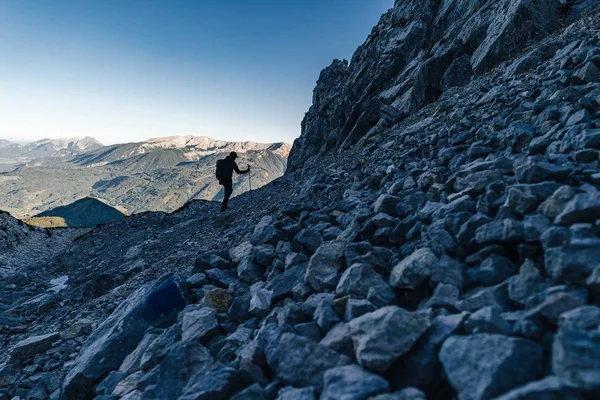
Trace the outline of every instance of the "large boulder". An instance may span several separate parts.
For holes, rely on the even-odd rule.
[[[409,351],[431,324],[431,318],[428,314],[410,312],[396,306],[388,306],[364,315],[351,321],[350,328],[356,355],[359,364],[368,369],[379,372],[384,372],[400,357]]]
[[[142,287],[135,292],[104,321],[87,339],[80,354],[75,360],[72,367],[68,372],[63,383],[63,392],[66,397],[72,399],[85,399],[93,392],[94,386],[112,370],[118,369],[128,354],[135,350],[144,335],[146,329],[154,325],[165,324],[174,321],[178,313],[185,308],[188,302],[182,286],[184,279],[176,275],[170,274],[164,274],[155,284]]]
[[[541,346],[528,340],[493,334],[476,334],[471,336],[451,336],[444,343],[440,351],[440,359],[449,382],[457,392],[461,400],[480,400],[494,398],[518,386],[537,379],[543,372],[543,352]]]

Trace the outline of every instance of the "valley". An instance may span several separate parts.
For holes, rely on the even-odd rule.
[[[204,137],[185,136],[150,140],[146,142],[97,147],[77,151],[68,155],[57,155],[35,158],[24,164],[14,166],[10,171],[0,172],[0,208],[20,218],[32,217],[44,211],[69,204],[88,196],[97,198],[114,207],[121,207],[130,214],[148,211],[172,212],[192,199],[219,200],[222,196],[222,188],[215,179],[214,172],[217,159],[225,157],[230,151],[237,151],[240,155],[238,162],[242,169],[249,163],[252,167],[252,183],[254,190],[284,174],[290,146],[284,143],[266,144],[250,142],[223,142]],[[234,195],[249,191],[250,183],[247,176],[234,176]],[[11,153],[21,158],[23,152]]]

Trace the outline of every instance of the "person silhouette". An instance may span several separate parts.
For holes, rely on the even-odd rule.
[[[232,176],[234,171],[238,174],[246,174],[250,172],[250,166],[244,171],[240,170],[235,161],[237,157],[237,153],[232,151],[226,158],[217,162],[217,178],[219,182],[224,188],[224,196],[221,209],[222,212],[229,208],[228,203],[233,190],[232,183]]]

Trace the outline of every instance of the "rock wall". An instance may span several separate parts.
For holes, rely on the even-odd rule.
[[[485,74],[498,65],[519,55],[525,47],[545,37],[558,28],[559,24],[572,20],[598,6],[598,1],[526,0],[397,0],[393,8],[383,15],[366,40],[354,53],[351,62],[336,60],[322,71],[313,94],[313,103],[302,122],[302,134],[295,142],[288,161],[288,173],[300,169],[310,157],[340,148],[346,149],[364,136],[392,125],[439,98],[441,94],[453,87],[465,86],[473,77]]]

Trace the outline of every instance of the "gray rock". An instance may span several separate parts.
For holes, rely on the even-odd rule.
[[[350,323],[339,323],[330,330],[320,342],[320,344],[325,346],[337,352],[345,355],[351,358],[354,358],[354,347],[351,334]]]
[[[600,390],[600,332],[597,324],[586,330],[574,329],[566,327],[560,327],[554,338],[552,349],[552,370],[554,374],[565,382],[571,387],[586,390]]]
[[[231,400],[267,400],[266,394],[264,389],[257,383],[250,386],[232,397]]]
[[[532,159],[528,159],[527,161],[515,167],[515,172],[517,179],[520,183],[534,183],[548,181],[553,181],[562,182],[568,177],[571,171],[569,168],[555,165],[542,161],[536,161]]]
[[[35,357],[37,354],[45,352],[51,348],[53,344],[60,339],[60,336],[57,332],[43,335],[33,336],[23,340],[15,344],[10,353],[10,362],[14,364],[19,363],[28,359]]]
[[[541,277],[534,265],[531,269],[522,267],[519,274],[511,277],[508,281],[508,291],[510,300],[520,305],[525,305],[529,297],[542,291],[548,286]]]
[[[310,387],[308,388],[303,388],[285,387],[280,390],[278,394],[277,400],[316,400],[314,389]]]
[[[406,388],[394,393],[382,394],[371,398],[368,400],[427,400],[427,396],[420,390],[416,388]]]
[[[494,333],[507,335],[511,333],[511,325],[501,316],[500,311],[493,307],[485,307],[472,314],[465,323],[465,329],[468,334],[487,333]]]
[[[366,299],[370,291],[374,291],[382,301],[386,305],[392,304],[396,298],[395,294],[389,285],[385,282],[383,278],[370,267],[366,265],[358,264],[354,264],[344,272],[336,288],[336,295],[340,296],[355,295]]]
[[[217,320],[215,311],[213,309],[197,305],[189,305],[182,313],[182,339],[185,341],[207,341],[218,332],[220,328]]]
[[[380,372],[386,371],[394,362],[411,348],[432,323],[429,315],[418,313],[412,313],[395,306],[388,306],[350,321],[351,333],[357,359],[360,365],[368,369]]]
[[[277,358],[275,362],[271,361],[270,363],[278,378],[290,384],[301,387],[312,386],[321,392],[323,385],[323,377],[326,371],[334,367],[350,364],[350,359],[322,345],[316,343],[304,337],[290,333],[283,333],[277,346],[275,354]]]
[[[310,229],[303,229],[296,235],[293,242],[296,250],[302,250],[311,255],[315,253],[319,247],[323,242],[321,235],[316,230]]]
[[[179,285],[183,280],[171,274],[165,274],[154,285],[142,287],[135,292],[104,321],[87,339],[80,354],[75,360],[63,383],[63,392],[67,397],[75,399],[84,398],[93,388],[94,384],[104,377],[109,371],[118,369],[127,355],[135,349],[143,337],[146,329],[154,324],[164,323],[170,320],[187,305],[187,301]]]
[[[483,263],[479,266],[479,271],[477,275],[477,281],[484,286],[490,286],[502,282],[518,271],[516,267],[508,258],[494,254],[485,259]]]
[[[575,76],[579,78],[582,82],[589,83],[600,82],[600,72],[596,66],[591,62],[587,62],[585,65],[576,71]]]
[[[566,282],[583,283],[592,272],[595,265],[600,256],[600,240],[596,239],[572,239],[569,243],[559,247],[552,247],[545,250],[545,263],[544,268],[547,275],[556,281],[561,282]]]
[[[574,189],[570,186],[560,186],[554,193],[539,206],[538,211],[553,221],[564,209],[566,204],[574,197],[576,193]]]
[[[596,266],[598,267],[595,267],[586,281],[587,286],[592,290],[596,292],[600,292],[600,266]]]
[[[470,336],[452,336],[445,341],[440,351],[440,359],[449,382],[456,391],[461,399],[469,400],[493,398],[507,391],[538,378],[543,372],[542,358],[543,360],[542,347],[531,341],[501,335],[483,334],[477,334]]]
[[[477,243],[482,244],[513,242],[523,240],[524,236],[524,228],[521,222],[508,218],[488,223],[477,228],[475,236]]]
[[[430,299],[426,300],[423,304],[419,306],[420,310],[431,308],[441,308],[439,307],[449,308],[453,310],[456,309],[456,304],[458,301],[460,293],[459,289],[452,285],[444,284],[442,283],[437,285]]]
[[[558,321],[560,327],[582,331],[594,329],[594,327],[600,326],[600,308],[593,305],[585,305],[560,314]]]
[[[575,195],[574,198],[567,202],[562,211],[555,219],[555,223],[568,226],[580,222],[593,222],[600,218],[600,192],[593,190],[588,191],[588,192]]]
[[[375,214],[382,213],[388,214],[393,216],[396,215],[396,206],[403,200],[399,197],[385,194],[381,194],[373,205]]]
[[[155,340],[159,337],[160,333],[156,331],[148,330],[134,351],[127,356],[119,368],[119,370],[127,374],[128,375],[136,372],[140,370],[141,366],[141,360],[144,354]],[[112,391],[106,392],[111,393]]]
[[[314,320],[320,328],[322,332],[326,333],[338,323],[341,322],[340,318],[336,312],[334,308],[334,295],[327,295],[322,298],[319,302],[314,312]]]
[[[15,316],[3,311],[0,311],[0,326],[16,327],[17,326],[23,325],[24,321],[21,317]]]
[[[408,257],[403,260],[394,267],[391,273],[390,280],[390,285],[394,287],[414,289],[430,277],[433,266],[439,262],[437,257],[429,248],[423,248],[415,251]]]
[[[359,400],[368,398],[370,396],[385,392],[389,389],[389,383],[381,377],[372,373],[368,372],[356,365],[350,365],[329,369],[324,376],[324,388],[320,398],[322,400]]]
[[[156,373],[155,382],[144,389],[144,397],[168,400],[177,400],[194,375],[200,375],[213,365],[213,360],[206,348],[196,342],[183,341],[174,344],[165,358],[160,364]],[[119,393],[112,392],[115,396]],[[136,387],[141,389],[140,384]]]
[[[463,264],[444,254],[439,260],[440,261],[432,266],[431,275],[431,281],[434,283],[442,283],[451,285],[461,290],[463,286]]]
[[[462,330],[465,320],[469,317],[469,313],[465,313],[448,315],[441,315],[435,318],[432,325],[419,341],[415,345],[413,349],[394,364],[391,371],[390,380],[394,387],[413,387],[433,388],[438,387],[443,377],[442,367],[438,357],[439,350],[444,341],[450,336]]]
[[[499,397],[495,400],[517,400],[550,399],[580,400],[584,399],[583,395],[576,389],[570,387],[560,379],[554,376],[549,376],[538,381],[531,382],[525,385],[512,390]]]
[[[250,243],[254,245],[266,244],[270,244],[275,245],[277,242],[277,234],[273,222],[273,217],[269,216],[264,216],[255,227],[252,234],[250,238]]]
[[[508,282],[504,282],[494,286],[477,289],[465,294],[462,300],[457,305],[460,310],[473,312],[486,307],[491,306],[495,307],[503,311],[510,310],[510,300],[508,294]]]
[[[252,294],[249,309],[249,314],[259,317],[264,317],[269,311],[271,307],[271,303],[273,296],[273,292],[269,290],[260,288],[255,288],[254,285],[251,289]]]
[[[345,262],[344,257],[345,243],[340,241],[334,241],[330,242],[324,242],[310,259],[304,280],[316,291],[320,292],[328,288],[334,288],[337,284],[339,280],[339,274],[343,267]]]
[[[237,267],[237,274],[240,279],[246,282],[251,283],[255,282],[262,279],[264,274],[264,267],[255,262],[250,257],[246,257],[240,262]]]
[[[273,301],[278,301],[286,297],[291,296],[294,288],[297,285],[304,282],[307,269],[307,265],[298,265],[287,270],[268,281],[265,287],[266,290],[272,291]]]
[[[357,318],[367,313],[375,311],[376,307],[370,302],[366,300],[360,299],[349,299],[346,305],[344,313],[344,320],[347,322],[355,318]]]
[[[107,377],[96,387],[95,392],[98,395],[108,394],[112,394],[113,390],[116,388],[117,384],[130,374],[120,371],[111,371]]]
[[[188,385],[184,388],[183,393],[178,399],[181,400],[224,400],[229,399],[241,389],[240,373],[235,369],[226,365],[217,363],[208,370],[203,369],[189,380]]]

